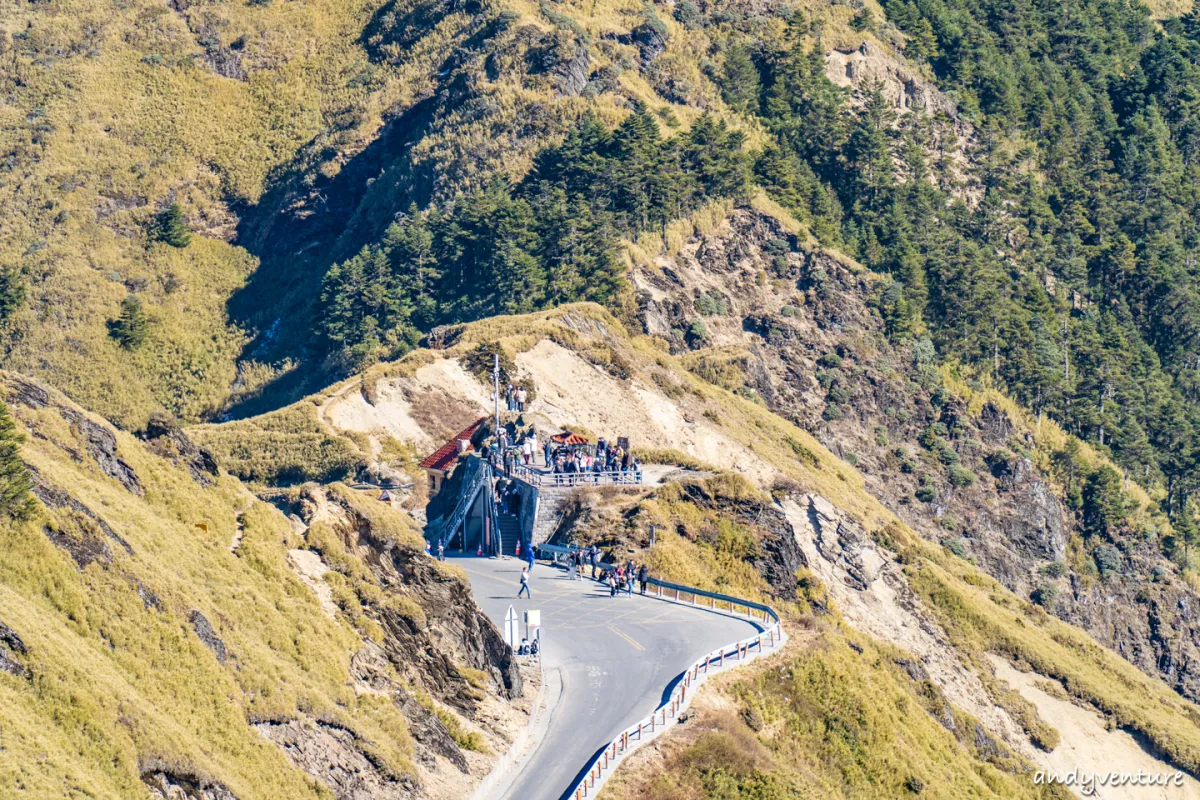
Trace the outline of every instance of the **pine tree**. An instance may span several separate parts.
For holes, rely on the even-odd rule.
[[[721,84],[723,98],[728,105],[740,112],[757,111],[761,87],[759,73],[750,56],[750,51],[740,43],[727,50]]]
[[[179,203],[172,203],[158,216],[156,233],[158,240],[177,248],[187,247],[191,238],[191,233],[188,227]]]
[[[149,329],[149,323],[139,299],[134,295],[128,295],[122,303],[119,317],[110,323],[110,331],[114,338],[127,350],[134,350],[142,346],[148,337]]]
[[[18,430],[9,413],[7,405],[0,401],[0,513],[12,519],[27,519],[37,507],[31,494],[32,482],[28,469],[20,457],[20,447],[25,438]]]

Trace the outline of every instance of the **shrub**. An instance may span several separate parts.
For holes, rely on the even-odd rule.
[[[693,29],[697,28],[701,25],[702,17],[700,10],[691,0],[678,0],[675,6],[674,13],[675,19],[686,28]]]
[[[1056,579],[1064,576],[1067,571],[1067,565],[1062,561],[1055,561],[1044,566],[1038,571],[1044,576]]]
[[[1113,545],[1105,544],[1097,547],[1093,552],[1093,558],[1102,577],[1106,577],[1113,573],[1119,572],[1123,562],[1123,557],[1120,551]]]
[[[963,488],[972,485],[976,480],[976,476],[974,472],[968,469],[958,465],[950,466],[948,477],[951,484],[958,488]]]
[[[158,215],[155,234],[158,240],[176,248],[185,248],[190,243],[191,233],[188,227],[181,208],[178,203],[173,203]]]
[[[27,519],[36,507],[31,492],[32,482],[28,470],[20,457],[20,447],[24,440],[24,436],[16,427],[9,414],[7,405],[0,401],[0,514],[13,519]]]
[[[695,298],[694,303],[697,312],[704,316],[723,315],[727,313],[727,306],[722,298],[708,294],[702,294]]]
[[[920,484],[915,493],[915,497],[920,501],[924,503],[932,503],[937,495],[936,490],[931,484],[927,476],[921,476],[920,480]]]
[[[1031,593],[1031,600],[1038,605],[1048,609],[1051,606],[1058,593],[1056,587],[1052,584],[1044,583]]]
[[[967,555],[966,549],[961,540],[956,538],[947,538],[940,541],[944,548],[956,556],[960,558],[966,559]]]
[[[817,359],[818,365],[831,369],[836,369],[841,367],[843,360],[837,353],[831,352],[824,354]]]

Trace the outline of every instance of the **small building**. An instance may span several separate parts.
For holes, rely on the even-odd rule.
[[[480,418],[471,425],[461,431],[435,451],[420,462],[420,466],[426,471],[429,482],[429,497],[434,497],[439,493],[446,478],[452,473],[460,458],[473,450],[472,439],[487,420],[486,416]]]

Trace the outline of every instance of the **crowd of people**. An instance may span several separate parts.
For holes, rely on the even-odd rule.
[[[590,577],[609,587],[610,596],[615,596],[622,591],[628,596],[632,596],[636,582],[641,595],[645,594],[649,577],[648,567],[644,564],[638,565],[632,560],[615,566],[603,564],[600,550],[595,544],[586,548],[575,550],[567,555],[567,570],[573,580],[583,579],[586,570],[590,567]]]

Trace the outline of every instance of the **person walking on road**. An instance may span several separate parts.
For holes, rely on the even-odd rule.
[[[648,574],[648,570],[646,565],[642,564],[638,571],[638,579],[640,586],[640,594],[645,595],[647,586]]]
[[[523,461],[526,466],[530,466],[533,460],[534,448],[534,441],[532,436],[526,436],[522,448]]]
[[[597,574],[598,548],[593,544],[588,551],[588,556],[591,568],[591,578],[595,581]]]
[[[634,571],[633,573],[632,569],[627,572],[625,585],[627,597],[632,599],[635,579]]]
[[[610,597],[615,597],[617,590],[617,583],[615,571],[610,571],[607,577],[607,582],[610,592]]]
[[[520,578],[520,586],[517,597],[519,600],[523,592],[531,600],[531,592],[529,582],[529,573],[528,569],[523,567]]]
[[[534,549],[531,542],[526,550],[525,559],[528,564],[528,569],[531,574],[531,572],[535,562]]]

